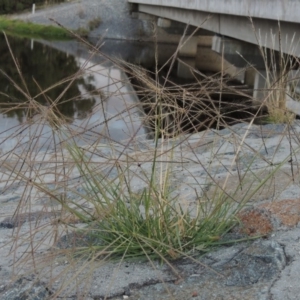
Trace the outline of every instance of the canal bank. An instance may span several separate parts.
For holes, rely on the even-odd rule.
[[[43,25],[57,25],[54,20],[69,30],[77,30],[87,34],[90,41],[95,45],[101,39],[113,39],[120,40],[153,42],[154,41],[166,43],[178,44],[185,30],[186,25],[178,23],[172,24],[171,28],[161,20],[159,23],[157,18],[149,18],[146,16],[137,14],[127,0],[71,0],[55,5],[48,6],[36,9],[34,15],[30,12],[22,13],[10,16],[14,19],[17,19]],[[191,29],[187,32],[191,33]]]
[[[152,39],[153,32],[151,22],[141,20],[132,18],[130,14],[130,6],[126,0],[80,0],[78,1],[71,1],[62,3],[52,6],[36,9],[35,14],[30,12],[16,15],[11,17],[18,19],[39,24],[50,25],[56,24],[51,19],[53,19],[66,28],[70,30],[76,30],[80,29],[88,31],[88,37],[95,40],[102,38],[114,39],[137,40],[147,40]]]

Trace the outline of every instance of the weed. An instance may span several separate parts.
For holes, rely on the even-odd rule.
[[[91,20],[88,22],[88,26],[90,30],[91,31],[97,28],[98,28],[102,21],[100,17],[96,17],[98,18],[95,18]]]
[[[85,37],[87,37],[89,33],[89,29],[88,31],[87,29],[83,27],[79,27],[75,32],[76,33],[80,36]]]

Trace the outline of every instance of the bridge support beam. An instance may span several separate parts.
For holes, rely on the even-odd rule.
[[[177,63],[177,76],[180,78],[186,79],[190,79],[194,78],[193,72],[192,70],[196,68],[196,62],[195,58],[181,58]]]
[[[231,77],[236,79],[244,84],[245,73],[245,69],[241,68],[235,66],[229,62],[221,55],[211,50],[211,47],[202,46],[198,46],[195,57],[190,56],[186,56],[178,55],[177,76],[183,78],[193,78],[193,69],[198,69],[202,71],[227,74]]]
[[[196,57],[197,53],[198,43],[198,37],[186,37],[182,42],[182,46],[179,46],[179,54],[180,56],[189,57]]]
[[[274,111],[278,110],[281,114],[286,110],[294,113],[299,116],[300,114],[300,102],[296,100],[300,97],[300,86],[299,82],[295,80],[298,76],[293,70],[284,75],[280,72],[271,74],[273,76],[268,76],[266,70],[259,70],[251,68],[246,71],[245,78],[245,82],[253,91],[253,105],[259,105],[264,102],[265,106],[269,101],[269,107],[273,107]]]
[[[141,12],[176,21],[202,28],[219,34],[257,45],[260,44],[261,46],[276,50],[281,50],[285,53],[294,55],[300,57],[300,43],[298,42],[300,37],[300,23],[292,23],[283,21],[279,25],[277,20],[270,20],[255,18],[250,20],[248,16],[240,16],[220,14],[212,14],[207,12],[170,7],[143,4],[139,4],[138,9]]]
[[[157,26],[163,28],[167,28],[171,27],[172,21],[169,19],[162,18],[158,18],[157,22]]]
[[[230,62],[237,67],[241,67],[242,68],[251,65],[258,69],[265,69],[265,61],[258,46],[241,41],[225,37],[214,35],[212,42],[212,50],[224,56],[224,58]]]

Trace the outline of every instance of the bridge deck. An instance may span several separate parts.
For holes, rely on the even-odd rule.
[[[159,17],[177,21],[206,29],[219,34],[266,47],[277,50],[281,49],[285,53],[292,54],[300,57],[300,20],[299,16],[300,8],[300,0],[217,0],[128,0],[128,2],[138,4],[138,11]]]
[[[300,23],[299,13],[300,11],[300,0],[226,0],[228,1],[220,0],[144,0],[129,0],[129,2],[147,5],[152,5],[164,7],[170,7],[196,11],[200,11],[215,14],[223,14],[248,17],[267,19],[278,21],[278,20],[288,22]]]

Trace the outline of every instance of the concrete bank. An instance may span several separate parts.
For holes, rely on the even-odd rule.
[[[300,125],[296,122],[293,126],[279,125],[251,126],[249,129],[247,124],[238,124],[224,130],[203,132],[191,135],[182,145],[174,150],[172,160],[179,163],[172,164],[171,184],[183,206],[193,207],[196,200],[194,190],[200,195],[204,192],[210,198],[214,184],[207,179],[207,169],[221,186],[229,173],[226,190],[231,195],[242,175],[247,173],[247,181],[243,188],[235,194],[235,200],[240,199],[248,191],[254,188],[275,168],[279,168],[261,190],[252,196],[248,206],[241,216],[243,232],[251,236],[263,234],[265,238],[229,246],[224,246],[202,257],[195,257],[200,263],[184,259],[172,262],[179,275],[174,274],[167,265],[158,262],[150,263],[124,261],[120,263],[93,264],[93,269],[86,269],[80,280],[73,286],[74,281],[68,282],[68,289],[60,296],[64,299],[136,299],[177,299],[197,299],[201,300],[222,299],[252,299],[267,300],[299,299],[300,287],[298,281],[300,269],[300,184],[299,180],[300,138]],[[61,283],[69,278],[81,264],[73,265],[65,258],[55,258],[51,268],[46,266],[36,273],[32,272],[33,267],[29,262],[19,281],[13,281],[12,272],[12,262],[29,251],[26,243],[16,250],[11,252],[11,243],[15,237],[24,237],[35,227],[37,215],[50,200],[40,195],[32,208],[37,212],[30,216],[23,216],[20,221],[5,216],[12,216],[23,192],[24,185],[20,184],[7,189],[2,187],[0,233],[1,250],[0,267],[0,279],[2,283],[0,290],[0,299],[16,300],[27,294],[35,293],[39,296],[31,299],[50,299],[59,288]],[[131,160],[130,170],[137,176],[133,178],[133,187],[142,188],[142,175],[151,172],[150,156],[153,151],[153,144],[149,142],[141,145],[140,150],[134,152],[127,148],[124,152]],[[51,237],[47,232],[51,231],[50,216],[40,214],[39,233],[34,237],[38,240],[43,238],[43,245],[38,249],[37,257],[47,250],[51,244]],[[235,230],[223,237],[224,241],[240,237],[239,230]],[[111,151],[103,146],[99,151],[104,158]],[[134,160],[135,156],[146,161],[138,166]],[[84,279],[87,274],[91,275],[88,290]],[[62,277],[54,277],[67,268],[71,269]],[[117,156],[122,147],[116,145],[115,151]],[[236,153],[243,140],[243,145],[237,158]],[[45,156],[46,162],[51,157]]]

